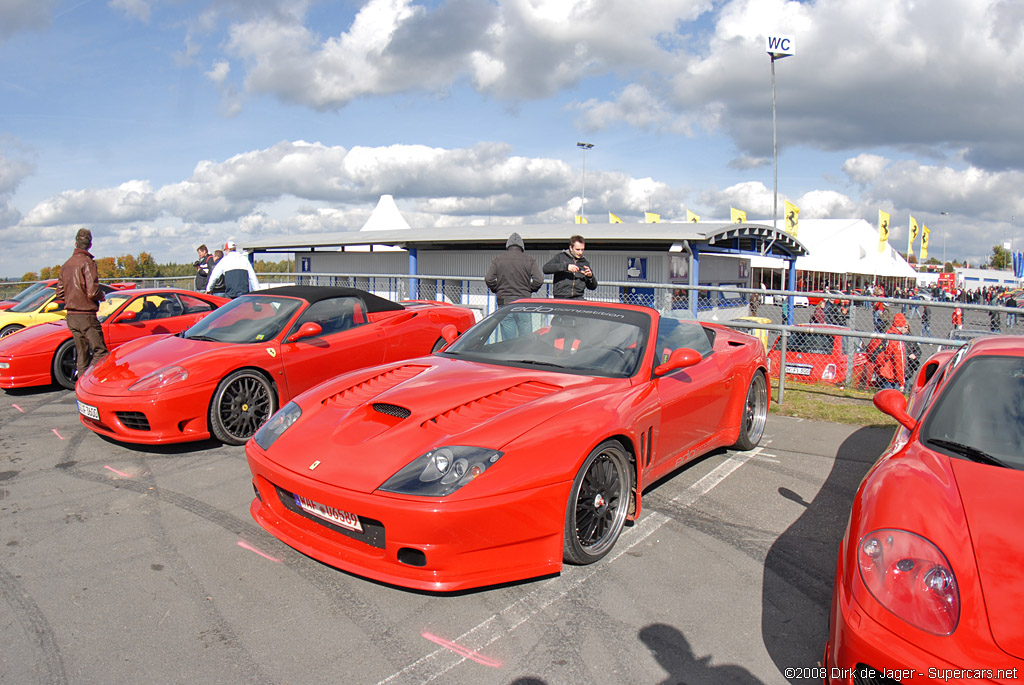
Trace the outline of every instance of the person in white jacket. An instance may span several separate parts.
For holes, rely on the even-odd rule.
[[[219,277],[223,275],[225,292],[224,296],[233,299],[239,296],[258,289],[259,282],[251,264],[245,255],[237,251],[237,246],[235,242],[230,240],[224,243],[224,256],[214,266],[210,273],[209,280],[205,291],[209,293]]]

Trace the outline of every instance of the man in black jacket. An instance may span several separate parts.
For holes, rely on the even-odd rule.
[[[520,235],[513,231],[506,243],[506,252],[494,257],[485,276],[485,282],[488,288],[496,294],[499,307],[521,298],[528,298],[543,285],[544,279],[534,257],[524,254],[525,245]],[[529,322],[528,315],[519,315],[509,314],[500,324],[503,339],[507,339],[528,333],[530,329],[523,329]]]
[[[586,243],[581,235],[575,235],[570,238],[570,247],[566,250],[555,255],[544,266],[542,271],[546,274],[553,274],[553,297],[568,299],[582,299],[586,290],[596,290],[598,284],[588,261],[583,255]]]

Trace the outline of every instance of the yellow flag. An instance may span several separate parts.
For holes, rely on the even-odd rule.
[[[799,229],[799,208],[791,202],[785,200],[784,204],[785,222],[785,231],[795,237],[797,237]]]
[[[919,233],[919,225],[915,218],[911,214],[909,221],[909,228],[908,251],[907,249],[908,258],[914,254],[913,245]]]
[[[660,223],[661,219],[660,214],[649,212],[645,212],[645,223]]]
[[[878,252],[882,252],[887,245],[888,238],[890,217],[888,213],[879,210],[878,229],[879,227],[879,239]]]
[[[609,213],[609,223],[615,224],[616,223],[622,223],[622,220],[616,215],[610,212]]]
[[[688,209],[686,214],[687,222],[694,223],[700,223],[700,217]]]
[[[730,208],[731,216],[731,223],[745,223],[747,220],[745,211],[736,209],[734,208]]]
[[[922,264],[928,257],[928,248],[930,236],[930,230],[926,226],[922,226],[922,237],[919,260]]]
[[[584,217],[580,215],[576,215],[575,219],[575,223],[578,224],[585,224],[589,223],[587,219]]]

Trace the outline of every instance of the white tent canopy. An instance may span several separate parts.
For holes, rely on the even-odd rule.
[[[398,230],[411,228],[398,208],[392,195],[383,193],[379,199],[378,204],[360,230],[361,231]]]
[[[805,219],[799,221],[799,229],[796,238],[808,249],[808,255],[796,258],[796,270],[843,274],[856,274],[883,277],[896,277],[917,278],[917,273],[891,245],[886,244],[880,253],[878,249],[879,233],[877,227],[862,219]],[[783,269],[787,267],[783,260],[771,258],[755,258],[751,262],[752,267]]]

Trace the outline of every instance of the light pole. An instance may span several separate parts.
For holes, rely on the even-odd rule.
[[[944,225],[943,230],[943,270],[946,262],[946,239],[947,231]],[[949,216],[949,213],[945,211],[941,211],[940,214],[942,216]]]
[[[577,147],[583,151],[583,161],[581,183],[581,203],[578,223],[582,224],[584,216],[585,190],[585,186],[586,152],[594,147],[595,144],[583,142],[577,142]]]
[[[770,57],[771,67],[772,113],[773,145],[773,228],[777,229],[778,180],[777,165],[777,136],[776,113],[775,66],[775,60],[795,55],[795,46],[792,38],[787,36],[766,36],[766,50]]]

